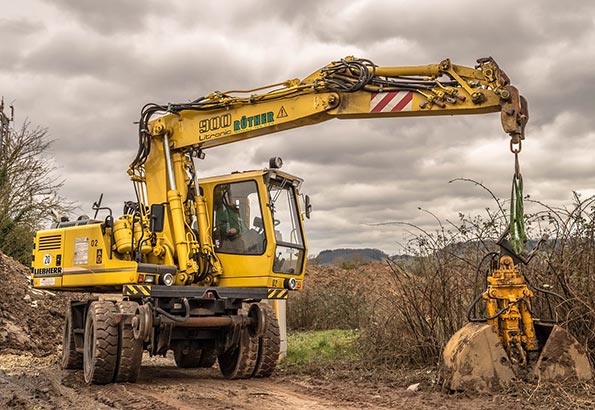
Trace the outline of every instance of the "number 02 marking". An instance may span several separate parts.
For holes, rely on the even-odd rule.
[[[91,247],[97,247],[98,245],[98,240],[96,239],[92,240],[90,242]]]

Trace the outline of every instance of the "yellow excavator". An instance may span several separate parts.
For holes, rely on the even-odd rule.
[[[304,217],[309,217],[311,207],[309,197],[300,195],[301,179],[281,170],[281,159],[271,158],[268,168],[199,179],[200,165],[207,149],[333,119],[458,115],[500,112],[504,131],[511,136],[510,145],[519,151],[528,117],[526,102],[492,58],[480,59],[474,68],[456,65],[447,60],[432,65],[404,67],[379,67],[368,60],[349,57],[329,64],[302,80],[296,79],[253,90],[216,92],[184,104],[148,104],[142,109],[139,124],[139,149],[129,168],[137,200],[124,203],[123,215],[116,218],[100,199],[94,204],[95,218],[81,217],[73,221],[57,219],[52,229],[37,232],[34,245],[31,280],[35,288],[91,292],[96,296],[72,301],[66,315],[61,363],[63,368],[82,368],[86,383],[134,382],[138,376],[144,349],[152,355],[164,355],[172,349],[178,367],[210,367],[218,360],[220,371],[228,379],[270,376],[279,356],[279,326],[274,309],[266,301],[283,299],[303,286],[307,247],[303,227]],[[514,256],[502,260],[489,282],[493,289],[485,292],[492,323],[477,330],[479,337],[464,328],[446,357],[454,384],[467,363],[460,352],[465,351],[469,356],[498,350],[504,368],[521,349],[538,352],[544,341],[527,336],[532,319],[528,299]],[[512,312],[513,307],[523,309],[520,322]],[[107,214],[98,220],[98,211]],[[497,323],[506,319],[507,327]],[[533,343],[527,348],[525,338]]]

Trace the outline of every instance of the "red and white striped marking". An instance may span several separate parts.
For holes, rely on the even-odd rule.
[[[400,91],[396,92],[371,93],[370,112],[391,112],[410,111],[412,108],[413,92],[407,91]]]

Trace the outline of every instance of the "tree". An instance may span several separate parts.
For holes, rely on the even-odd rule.
[[[39,127],[32,128],[30,122],[25,121],[19,130],[10,129],[2,136],[0,148],[0,250],[25,264],[30,262],[31,251],[34,233],[48,219],[50,210],[55,210],[60,213],[68,213],[72,208],[72,203],[65,201],[58,192],[64,182],[56,176],[56,167],[48,156],[49,149],[53,141],[48,138],[47,128]]]

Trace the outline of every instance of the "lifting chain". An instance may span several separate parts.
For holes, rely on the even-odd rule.
[[[510,140],[510,149],[515,157],[515,166],[512,184],[510,206],[509,232],[510,238],[514,251],[519,255],[523,252],[527,239],[525,228],[524,216],[523,193],[523,180],[520,172],[519,153],[521,152],[522,146],[521,140]]]

